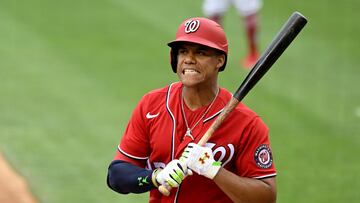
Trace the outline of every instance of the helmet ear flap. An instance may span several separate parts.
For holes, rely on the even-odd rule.
[[[170,50],[170,61],[173,72],[176,73],[177,71],[177,55],[178,51],[176,47],[172,47]]]

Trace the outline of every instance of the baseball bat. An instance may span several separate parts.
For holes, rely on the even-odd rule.
[[[230,100],[224,108],[220,115],[217,118],[206,132],[199,142],[198,145],[204,145],[210,138],[215,131],[223,122],[227,118],[229,114],[237,105],[257,83],[265,74],[272,66],[299,33],[306,24],[307,20],[303,15],[298,12],[294,12],[283,26],[267,48],[263,53],[239,87],[235,92]]]
[[[197,144],[204,146],[214,133],[237,105],[257,83],[265,74],[272,66],[294,39],[300,32],[306,24],[307,20],[302,14],[298,12],[294,12],[280,30],[267,48],[263,53],[239,87],[235,92],[232,97],[226,105],[223,110],[209,128]],[[168,196],[170,193],[169,188],[164,186],[160,186],[159,191],[163,194]]]

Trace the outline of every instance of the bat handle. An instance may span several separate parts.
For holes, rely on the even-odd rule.
[[[198,143],[198,145],[203,146],[205,145],[208,140],[209,140],[212,135],[214,131],[214,130],[211,126],[202,137]]]
[[[212,124],[202,137],[198,143],[198,145],[203,146],[204,146],[211,137],[213,134],[220,126],[232,111],[237,105],[237,104],[241,101],[234,97],[231,97],[231,98],[226,105],[215,121]]]
[[[171,187],[165,184],[166,185],[160,185],[158,188],[159,192],[166,196],[169,196],[170,194]]]

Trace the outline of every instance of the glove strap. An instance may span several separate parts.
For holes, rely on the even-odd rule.
[[[211,167],[210,170],[208,170],[206,174],[204,174],[207,178],[212,179],[214,178],[220,169],[221,167],[221,162],[213,162]]]
[[[153,184],[157,189],[159,187],[159,183],[157,182],[156,178],[158,174],[161,170],[162,169],[155,169],[152,174],[152,175],[151,179]]]

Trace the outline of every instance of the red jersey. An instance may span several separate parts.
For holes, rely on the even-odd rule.
[[[226,89],[222,88],[211,107],[202,120],[192,130],[193,140],[188,136],[184,136],[187,128],[181,111],[182,85],[179,81],[167,87],[150,92],[143,96],[134,111],[119,145],[117,153],[114,160],[123,160],[149,169],[162,168],[173,159],[178,159],[189,142],[197,143],[223,109],[232,96]],[[275,177],[276,173],[272,158],[268,134],[268,129],[259,116],[240,102],[209,140],[206,146],[212,149],[216,161],[222,162],[222,167],[242,177],[257,178]],[[180,203],[185,202],[217,202],[221,203],[232,202],[213,181],[203,176],[195,174],[185,178],[179,188],[173,188],[169,197],[164,196],[155,189],[150,191],[150,203],[159,202],[165,203],[176,202]],[[193,111],[183,105],[190,127],[194,125],[203,115],[207,109],[207,105]]]

